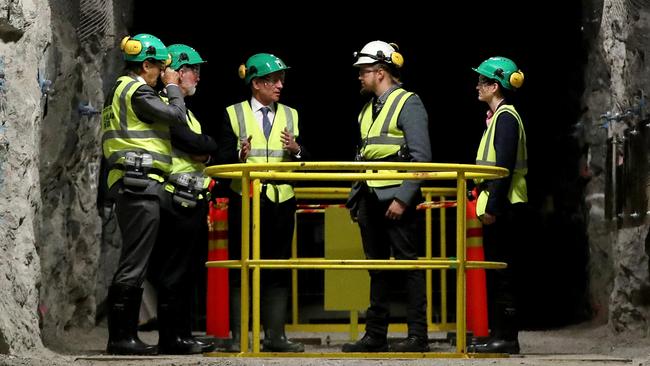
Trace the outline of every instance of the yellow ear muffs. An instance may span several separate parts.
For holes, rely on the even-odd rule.
[[[243,79],[247,76],[246,75],[247,70],[245,65],[243,64],[241,64],[238,69],[238,74],[241,79]]]
[[[392,64],[396,66],[394,67],[400,68],[402,67],[404,63],[404,59],[400,52],[394,51],[396,52],[392,52],[390,57],[391,61]]]
[[[524,79],[524,73],[519,70],[514,72],[510,75],[509,81],[512,86],[517,89],[519,88],[523,85]]]
[[[127,36],[122,39],[121,44],[121,50],[128,55],[139,55],[142,50],[142,46],[141,42],[135,39],[133,39],[129,36]]]
[[[168,53],[168,56],[164,63],[167,68],[171,63],[172,61],[172,57],[171,54]]]

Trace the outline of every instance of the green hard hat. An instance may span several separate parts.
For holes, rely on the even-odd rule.
[[[151,58],[159,61],[163,61],[169,64],[170,60],[168,50],[167,48],[159,38],[149,34],[141,33],[132,37],[128,36],[124,37],[121,42],[121,47],[126,61],[132,61],[141,62]]]
[[[523,84],[524,76],[523,72],[521,72],[513,61],[507,58],[498,56],[496,57],[492,57],[484,61],[476,68],[471,69],[488,78],[496,80],[506,89],[513,90],[520,88]]]
[[[175,44],[171,45],[167,48],[172,60],[169,66],[174,70],[178,70],[184,65],[194,65],[199,64],[207,62],[202,59],[198,52],[193,48],[189,46],[182,44]]]
[[[279,71],[289,69],[281,59],[274,55],[267,53],[260,53],[252,56],[247,60],[245,66],[244,64],[240,65],[239,72],[240,78],[245,79],[246,84],[249,84],[252,79],[260,77]]]

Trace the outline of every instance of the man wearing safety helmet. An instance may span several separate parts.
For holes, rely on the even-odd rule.
[[[488,286],[491,335],[487,343],[468,346],[468,352],[519,354],[516,295],[513,272],[518,266],[515,253],[520,241],[523,236],[521,232],[527,199],[527,187],[525,177],[527,170],[527,159],[526,136],[521,117],[511,103],[512,94],[523,85],[524,76],[513,61],[504,57],[491,57],[474,69],[479,75],[477,84],[478,100],[484,102],[488,105],[486,128],[477,151],[476,164],[502,167],[510,170],[510,175],[501,179],[487,180],[476,180],[479,192],[476,208],[477,215],[483,224],[485,258],[489,261],[508,262],[508,268],[499,270],[488,271]]]
[[[108,96],[102,114],[102,142],[107,174],[108,198],[115,202],[115,210],[122,238],[122,247],[120,259],[108,293],[108,319],[109,335],[107,352],[111,354],[129,354],[144,355],[157,353],[156,347],[142,342],[137,335],[138,318],[142,296],[142,286],[150,261],[160,223],[163,183],[171,171],[171,145],[168,128],[174,125],[186,125],[186,110],[182,93],[178,86],[179,74],[173,70],[164,71],[170,61],[167,48],[158,38],[148,34],[139,34],[133,37],[124,37],[121,46],[126,64],[126,74],[118,78],[116,84]],[[168,97],[168,103],[164,102],[153,88],[161,75]]]
[[[363,108],[358,118],[362,139],[357,160],[372,161],[417,162],[431,162],[431,153],[427,113],[419,97],[403,89],[398,75],[404,61],[396,46],[382,41],[371,41],[355,54],[362,94],[372,97]],[[348,203],[352,214],[359,222],[365,254],[368,259],[389,259],[391,252],[397,260],[417,260],[416,212],[414,208],[421,198],[420,181],[406,180],[372,180],[354,184]],[[371,270],[370,306],[366,313],[366,333],[358,342],[343,344],[342,352],[381,352],[388,351],[387,335],[389,312],[390,279],[396,272]],[[426,318],[426,297],[424,271],[406,271],[406,286],[408,302],[407,314],[408,334],[407,338],[391,346],[390,350],[396,352],[424,352],[429,351]]]
[[[160,354],[192,354],[213,351],[214,345],[193,338],[191,323],[193,290],[197,282],[197,268],[202,268],[207,258],[201,259],[200,251],[207,253],[206,240],[207,192],[211,179],[203,174],[204,164],[216,150],[217,144],[211,137],[201,134],[201,125],[193,113],[187,108],[185,125],[170,126],[170,133],[172,146],[171,157],[171,169],[167,180],[164,184],[164,197],[161,201],[162,211],[158,238],[152,254],[152,262],[148,271],[148,278],[157,290],[159,336],[158,349]],[[183,97],[191,96],[195,93],[199,78],[201,65],[205,62],[196,50],[184,44],[175,44],[168,47],[171,58],[170,69],[178,72],[180,78],[179,87]],[[164,90],[161,94],[164,101],[169,101]]]
[[[278,102],[285,82],[285,72],[288,68],[280,58],[268,53],[260,53],[252,56],[239,68],[239,76],[249,85],[252,95],[250,99],[227,107],[218,142],[218,160],[224,163],[270,163],[306,160],[308,153],[299,141],[298,111]],[[293,188],[288,182],[270,182],[263,184],[260,209],[261,219],[261,259],[286,259],[290,258],[296,205]],[[288,270],[266,271],[261,282],[261,316],[265,334],[262,350],[268,352],[304,352],[304,345],[287,340],[284,330],[288,306],[290,277]],[[241,258],[241,180],[232,180],[229,208],[229,259]],[[231,271],[231,320],[232,344],[230,351],[239,351],[241,334],[240,309],[241,280],[238,271]]]

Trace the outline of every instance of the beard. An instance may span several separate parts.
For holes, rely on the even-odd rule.
[[[196,85],[192,85],[192,86],[186,88],[186,95],[189,96],[193,96],[195,94],[196,90]]]

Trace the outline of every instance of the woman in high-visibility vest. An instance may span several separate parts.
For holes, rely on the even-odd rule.
[[[477,151],[476,164],[503,167],[509,169],[510,173],[507,177],[493,180],[477,181],[480,192],[477,202],[476,213],[483,224],[485,260],[507,262],[509,268],[488,272],[488,293],[491,315],[491,336],[486,343],[469,346],[469,352],[518,354],[520,350],[518,336],[516,289],[514,285],[513,266],[516,267],[516,246],[523,244],[518,230],[523,208],[528,199],[525,176],[527,172],[526,136],[521,118],[508,99],[523,84],[524,76],[512,60],[502,57],[491,57],[474,69],[479,75],[477,87],[479,100],[488,104],[489,108],[486,122],[487,126]]]

